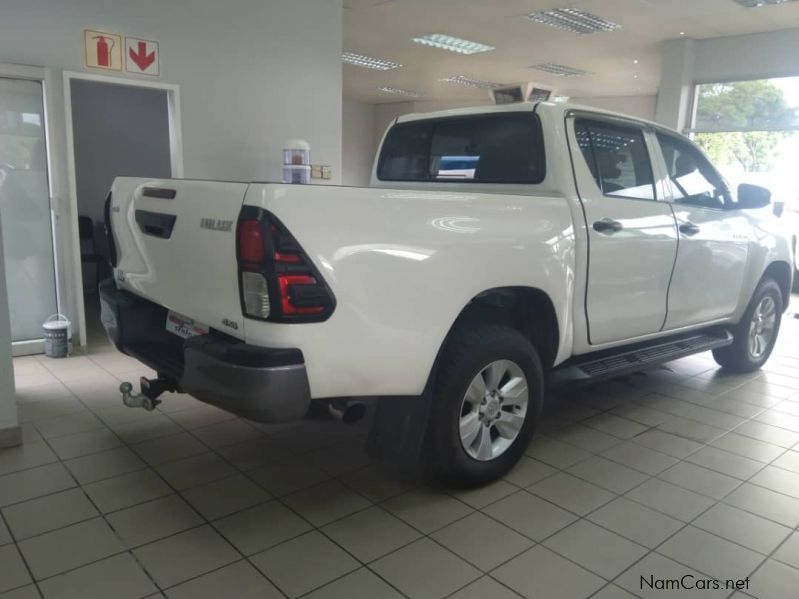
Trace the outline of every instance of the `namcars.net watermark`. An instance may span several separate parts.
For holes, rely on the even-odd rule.
[[[690,573],[678,578],[657,578],[653,575],[645,576],[640,576],[640,586],[641,590],[729,590],[748,590],[750,582],[749,577],[742,579],[728,579],[722,580],[710,578],[703,578],[695,576]]]

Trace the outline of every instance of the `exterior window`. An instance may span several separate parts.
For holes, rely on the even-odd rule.
[[[704,156],[688,142],[669,135],[658,133],[657,136],[665,162],[668,175],[674,191],[675,202],[716,209],[722,208],[731,202],[729,191],[725,182]]]
[[[378,164],[378,179],[385,181],[402,181],[536,184],[543,180],[545,172],[543,137],[538,117],[530,112],[520,113],[503,113],[413,121],[395,125],[386,136]]]
[[[654,178],[642,130],[634,126],[625,126],[596,121],[578,119],[575,123],[575,131],[578,144],[597,185],[605,196],[633,199],[655,200]]]

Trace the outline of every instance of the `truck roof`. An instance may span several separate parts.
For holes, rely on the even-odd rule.
[[[560,113],[564,114],[570,111],[584,111],[632,120],[661,129],[672,130],[657,123],[637,117],[604,109],[572,103],[544,101],[546,102],[523,102],[499,105],[488,105],[468,107],[422,113],[412,113],[403,115],[396,118],[395,123],[432,119],[447,117],[494,113],[531,111],[536,109],[540,112]]]

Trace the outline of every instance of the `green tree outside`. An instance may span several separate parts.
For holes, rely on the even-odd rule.
[[[781,130],[798,125],[799,117],[796,109],[788,105],[781,90],[767,79],[704,85],[700,86],[697,110],[696,128],[705,131],[720,131],[716,133],[698,133],[694,139],[708,154],[713,161],[720,165],[740,164],[746,172],[758,172],[771,170],[775,156],[775,151],[781,139],[792,133]]]

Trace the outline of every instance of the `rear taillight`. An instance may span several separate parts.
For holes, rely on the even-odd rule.
[[[264,238],[261,223],[256,220],[248,220],[239,222],[239,256],[240,260],[246,263],[253,263],[258,264],[263,263],[265,252]]]
[[[306,254],[284,226],[271,214],[259,208],[244,206],[237,228],[237,246],[242,310],[245,316],[256,319],[280,322],[310,322],[326,320],[332,314],[335,302],[332,293]]]

